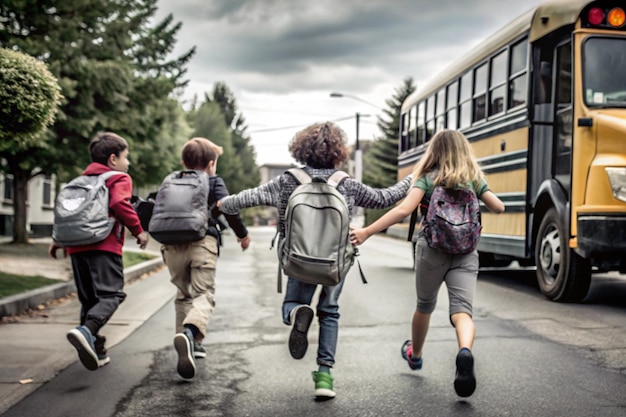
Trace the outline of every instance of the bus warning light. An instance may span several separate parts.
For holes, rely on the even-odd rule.
[[[588,16],[588,20],[590,24],[595,25],[599,25],[603,23],[605,15],[603,10],[600,8],[596,7],[589,9]]]
[[[611,26],[616,27],[620,27],[624,25],[626,17],[626,15],[623,9],[618,7],[615,7],[608,13],[607,18],[607,23]]]

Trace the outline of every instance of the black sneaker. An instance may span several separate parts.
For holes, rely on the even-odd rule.
[[[314,311],[309,305],[299,305],[292,310],[291,315],[291,320],[292,328],[289,339],[289,349],[291,356],[295,359],[302,359],[306,353],[308,346],[308,342],[307,333],[314,316]]]
[[[189,379],[195,377],[196,367],[194,357],[194,340],[193,335],[189,329],[186,329],[181,333],[176,334],[174,338],[174,346],[178,355],[178,360],[177,371],[182,378]]]
[[[66,336],[68,340],[74,347],[77,351],[79,359],[85,368],[93,371],[98,369],[99,367],[98,355],[96,353],[94,344],[95,338],[87,327],[81,325],[76,328],[69,331]]]
[[[476,381],[474,373],[474,359],[470,350],[466,348],[462,348],[459,352],[456,358],[456,368],[457,366],[456,376],[454,382],[454,387],[457,394],[461,397],[468,397],[472,395],[476,387]]]
[[[98,358],[99,368],[109,363],[110,359],[107,353],[107,350],[105,346],[106,339],[103,335],[96,334],[95,337],[94,347]]]
[[[198,342],[194,342],[194,358],[205,358],[207,355],[206,351],[202,344]]]

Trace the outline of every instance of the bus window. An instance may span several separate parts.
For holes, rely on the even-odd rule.
[[[435,123],[434,119],[435,115],[435,96],[433,95],[427,99],[426,106],[426,135],[425,140],[428,141],[434,135]]]
[[[559,46],[556,51],[557,69],[556,87],[557,123],[555,158],[555,177],[564,187],[569,194],[570,187],[571,159],[573,130],[573,116],[571,70],[572,72],[571,53],[571,43],[569,43]]]
[[[583,70],[584,96],[586,104],[590,106],[626,107],[626,79],[623,75],[626,64],[626,41],[622,38],[606,38],[594,37],[588,39],[583,45]]]
[[[487,76],[488,70],[487,63],[486,63],[475,69],[474,87],[473,114],[472,122],[483,120],[486,116],[486,110],[485,112],[487,85]]]
[[[418,106],[417,117],[417,141],[416,145],[424,144],[426,140],[425,121],[425,102],[421,101]]]
[[[455,81],[447,87],[447,102],[446,123],[446,127],[452,129],[457,129],[457,116],[458,94],[458,82]]]
[[[471,126],[471,105],[472,87],[472,72],[466,72],[461,79],[459,104],[460,102],[459,115],[459,128],[462,129]]]
[[[416,107],[414,106],[409,109],[409,112],[407,120],[408,126],[407,125],[409,148],[415,147],[416,142],[416,128],[415,121]]]
[[[445,128],[445,115],[446,105],[445,107],[446,92],[445,87],[437,92],[436,115],[435,128],[435,132],[439,131]]]
[[[401,117],[401,126],[400,130],[401,134],[399,148],[400,146],[400,151],[404,151],[408,149],[409,149],[408,130],[407,131],[408,119],[408,113],[403,113]]]
[[[527,88],[527,58],[528,46],[527,39],[524,39],[511,47],[510,54],[510,68],[509,91],[509,109],[526,104]]]
[[[504,112],[504,104],[507,78],[506,69],[507,62],[506,61],[506,51],[503,51],[491,60],[491,67],[490,82],[489,86],[490,90],[489,97],[489,105],[488,114],[489,116]]]

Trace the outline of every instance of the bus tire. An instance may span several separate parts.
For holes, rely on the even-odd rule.
[[[587,294],[591,280],[591,265],[589,261],[576,254],[568,245],[568,235],[563,222],[555,209],[551,208],[542,219],[538,232],[535,249],[536,273],[539,287],[542,292],[549,300],[563,302],[580,302]]]

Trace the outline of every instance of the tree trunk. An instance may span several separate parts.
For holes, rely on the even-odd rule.
[[[9,162],[10,173],[13,175],[13,209],[14,213],[13,230],[13,243],[28,243],[27,222],[27,209],[26,204],[28,192],[28,184],[30,177],[30,172],[19,167],[19,164]]]

